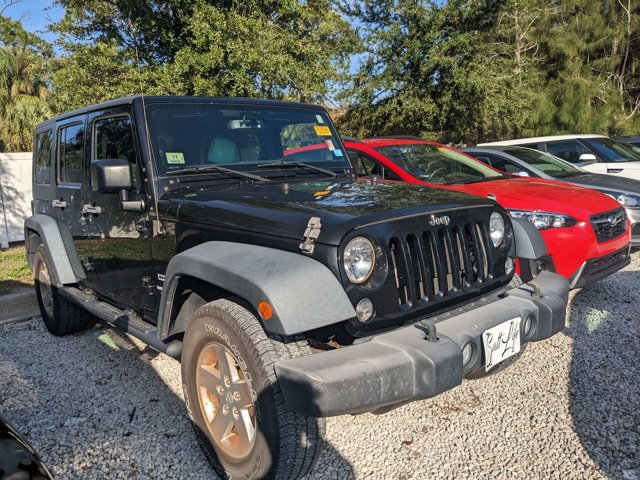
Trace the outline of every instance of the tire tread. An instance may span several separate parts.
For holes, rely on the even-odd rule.
[[[47,269],[51,272],[43,245],[39,245],[36,251],[36,257],[34,263],[35,288],[38,302],[45,325],[51,334],[58,336],[64,336],[70,334],[79,332],[91,326],[95,319],[86,310],[62,297],[55,286],[51,286],[52,291],[53,317],[49,317],[44,307],[38,286],[36,269],[40,261],[47,265]]]
[[[212,315],[221,319],[240,336],[246,346],[254,350],[253,357],[259,371],[266,372],[267,380],[273,396],[279,432],[278,445],[278,456],[274,459],[273,478],[294,480],[299,478],[309,471],[322,449],[322,439],[324,431],[324,419],[306,417],[290,409],[286,403],[278,384],[274,364],[279,360],[298,357],[311,354],[311,350],[303,336],[289,337],[267,335],[263,327],[252,312],[250,306],[245,304],[241,299],[225,299],[216,300],[201,307],[194,315],[196,318],[199,314]]]

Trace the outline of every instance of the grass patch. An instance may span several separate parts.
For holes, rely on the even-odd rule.
[[[23,245],[10,247],[8,250],[0,250],[0,295],[11,293],[25,287],[32,286],[33,282],[32,274],[27,264],[25,249]]]

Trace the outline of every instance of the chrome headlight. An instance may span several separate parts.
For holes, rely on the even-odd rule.
[[[493,212],[490,217],[489,224],[489,229],[490,237],[495,248],[499,247],[502,242],[504,238],[505,232],[505,225],[503,217],[497,212]]]
[[[535,227],[540,230],[551,228],[569,227],[576,224],[577,220],[570,216],[562,214],[536,211],[522,211],[510,210],[511,217],[526,220],[534,224]]]
[[[622,194],[616,198],[617,201],[625,207],[631,207],[631,208],[640,206],[640,197],[634,195],[626,194]]]
[[[362,236],[358,236],[350,240],[345,247],[343,259],[343,265],[348,278],[353,284],[360,284],[368,280],[375,268],[375,248],[370,240]]]

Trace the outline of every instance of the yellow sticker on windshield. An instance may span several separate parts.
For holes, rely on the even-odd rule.
[[[168,164],[172,165],[179,164],[183,165],[185,162],[184,154],[181,152],[167,152],[165,153],[166,159]]]
[[[315,125],[314,127],[315,131],[318,136],[330,136],[332,135],[329,127],[325,125]]]

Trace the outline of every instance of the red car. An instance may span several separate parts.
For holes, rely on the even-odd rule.
[[[410,138],[376,138],[359,141],[345,141],[345,146],[360,177],[378,176],[384,181],[392,180],[433,186],[493,198],[515,217],[529,220],[540,230],[547,246],[548,258],[533,267],[538,270],[549,269],[565,276],[570,282],[572,288],[578,288],[602,279],[630,263],[629,249],[630,229],[623,207],[612,198],[596,191],[551,180],[513,176],[494,169],[461,152],[437,143]],[[531,267],[520,265],[521,269]]]

